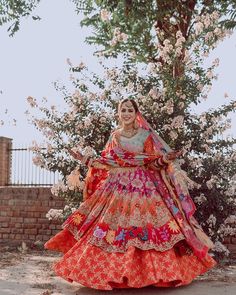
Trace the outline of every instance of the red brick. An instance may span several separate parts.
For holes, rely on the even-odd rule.
[[[229,244],[231,245],[227,245],[227,249],[228,248],[230,252],[235,253],[236,253],[236,244]]]
[[[24,205],[24,209],[26,207],[27,203],[27,201],[25,200],[20,199],[16,199],[15,198],[14,203],[17,207],[23,207]]]
[[[1,223],[1,227],[6,228],[4,227],[9,227],[9,223],[5,222],[3,223]]]
[[[56,225],[54,224],[49,224],[48,228],[49,226],[49,229],[56,229]]]
[[[28,217],[28,213],[30,212],[25,211],[23,212],[21,212],[21,217]]]
[[[21,215],[22,211],[18,210],[14,211],[11,212],[13,213],[12,216],[15,217],[21,217]]]
[[[52,230],[52,234],[55,235],[60,231],[57,230]]]
[[[36,237],[35,235],[29,235],[29,240],[30,240],[33,241],[31,240],[35,241]]]
[[[8,203],[10,206],[14,206],[15,204],[15,200],[14,199],[10,199]]]
[[[51,235],[52,234],[52,230],[46,229],[48,230],[43,229],[39,229],[38,232],[39,234],[46,235]]]
[[[37,223],[37,219],[35,218],[24,218],[24,223]]]
[[[21,217],[12,217],[11,220],[11,222],[16,223],[23,223],[24,221],[25,220]]]
[[[0,223],[5,222],[9,222],[10,221],[10,217],[0,217]]]
[[[31,212],[27,211],[25,215],[24,213],[24,216],[20,215],[23,217],[28,218],[34,218],[35,216],[34,217],[34,212]]]
[[[15,234],[22,233],[23,233],[24,230],[22,229],[17,228],[13,228],[12,230],[11,228],[11,233]]]
[[[226,237],[223,242],[223,244],[230,244],[231,242],[231,237]]]
[[[43,207],[47,207],[51,205],[48,203],[51,203],[47,200],[45,200],[41,202],[41,206]]]
[[[11,229],[9,228],[0,228],[0,233],[10,233],[11,231]]]
[[[43,235],[42,240],[43,241],[47,241],[51,238],[47,235]]]
[[[41,224],[48,224],[49,222],[48,218],[47,220],[46,218],[47,217],[43,218],[38,218],[38,223]]]
[[[23,224],[23,227],[26,229],[33,229],[38,228],[38,224],[32,224],[34,223],[30,224],[29,223],[27,224]]]
[[[9,234],[3,234],[2,237],[4,239],[9,239]]]
[[[39,218],[43,215],[39,212],[31,212],[33,213],[33,217]],[[45,215],[44,213],[44,215],[43,218]]]
[[[15,226],[15,228],[22,228],[22,224],[20,223],[16,223]],[[12,225],[12,227],[13,227],[13,226]]]
[[[5,205],[6,206],[0,206],[0,210],[3,211],[10,211],[11,208],[9,206]]]
[[[25,229],[24,232],[26,234],[36,235],[38,232],[36,231],[38,230],[34,228],[32,229]]]
[[[3,200],[9,200],[13,197],[10,195],[2,195],[0,190],[0,198]]]
[[[28,205],[33,206],[37,206],[38,207],[42,205],[42,201],[40,200],[34,200],[32,201],[28,200],[27,203],[27,207]]]
[[[12,217],[13,216],[13,212],[11,211],[6,211],[6,216]]]

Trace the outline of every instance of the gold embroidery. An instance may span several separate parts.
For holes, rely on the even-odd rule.
[[[88,243],[90,243],[101,248],[103,250],[107,252],[118,252],[123,253],[127,251],[127,250],[130,246],[134,246],[142,250],[146,250],[155,249],[156,251],[160,251],[163,252],[170,249],[178,242],[185,239],[185,238],[182,233],[177,234],[179,235],[175,235],[170,238],[172,239],[167,242],[162,242],[160,245],[156,244],[149,240],[147,241],[141,241],[137,238],[132,239],[127,241],[125,245],[120,246],[112,245],[107,244],[103,239],[98,239],[92,236]]]
[[[77,214],[73,216],[73,223],[77,225],[79,225],[80,224],[82,220],[82,216],[79,214]]]
[[[113,230],[108,230],[106,237],[106,241],[110,244],[112,244],[114,242],[115,236],[115,231]]]
[[[168,224],[169,229],[173,232],[175,233],[180,231],[180,229],[178,225],[175,220],[171,220]]]

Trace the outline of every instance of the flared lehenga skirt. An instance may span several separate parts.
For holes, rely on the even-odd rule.
[[[101,183],[90,197],[82,203],[78,209],[64,222],[62,230],[45,244],[46,249],[63,252],[64,256],[53,266],[55,273],[70,282],[74,281],[88,287],[103,290],[111,290],[115,288],[139,288],[151,285],[158,287],[168,287],[179,286],[188,284],[197,276],[204,273],[216,264],[215,260],[208,254],[202,259],[198,258],[187,244],[179,226],[164,202],[162,196],[169,193],[160,175],[156,173],[155,184],[151,175],[152,171],[140,167],[134,168],[119,168],[110,170],[108,177]]]

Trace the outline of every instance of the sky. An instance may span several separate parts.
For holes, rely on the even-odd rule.
[[[39,21],[33,21],[31,18],[21,21],[20,31],[16,33],[14,37],[9,37],[7,31],[7,26],[0,27],[1,52],[0,59],[0,99],[0,120],[6,121],[4,125],[0,127],[0,136],[11,137],[15,144],[29,144],[34,140],[41,142],[43,139],[42,135],[36,130],[34,126],[28,123],[24,113],[28,108],[26,101],[27,96],[31,96],[41,100],[44,96],[53,104],[60,105],[63,103],[61,97],[55,89],[52,82],[59,81],[63,84],[68,84],[70,75],[68,65],[65,59],[70,58],[74,64],[78,64],[83,60],[91,70],[95,70],[99,67],[97,59],[93,54],[95,47],[85,44],[85,37],[91,34],[89,28],[80,28],[80,21],[83,15],[79,16],[75,13],[73,3],[67,0],[51,0],[42,2],[34,13],[43,19]],[[236,84],[235,80],[236,58],[235,50],[236,44],[236,32],[232,36],[219,45],[209,57],[208,62],[213,61],[216,57],[220,57],[220,65],[217,70],[219,77],[214,83],[209,99],[195,109],[196,112],[206,111],[209,108],[218,106],[225,103],[231,99],[236,99]],[[234,114],[230,133],[236,135],[236,115]],[[223,97],[226,92],[230,96],[227,98]],[[14,126],[13,118],[16,120],[16,126]],[[4,114],[6,109],[8,109],[8,113]]]

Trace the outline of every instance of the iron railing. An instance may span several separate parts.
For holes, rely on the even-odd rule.
[[[57,182],[60,178],[60,174],[57,172],[52,172],[40,167],[35,165],[33,162],[34,153],[27,147],[23,147],[12,148],[8,150],[11,156],[11,166],[10,181],[7,186],[51,186]]]

